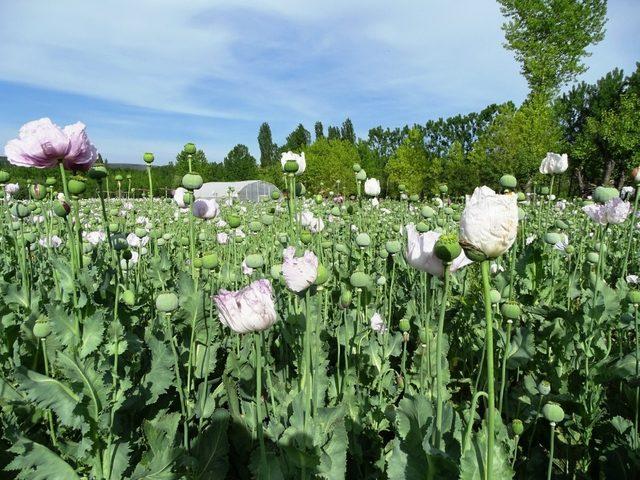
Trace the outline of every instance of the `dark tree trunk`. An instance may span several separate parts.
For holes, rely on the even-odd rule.
[[[576,170],[575,168],[575,176],[578,183],[579,190],[581,196],[585,194],[586,190],[586,186],[584,180],[583,174],[581,169],[577,168]]]
[[[607,160],[606,165],[606,166],[603,178],[602,185],[608,185],[611,179],[611,178],[615,164],[613,160]]]

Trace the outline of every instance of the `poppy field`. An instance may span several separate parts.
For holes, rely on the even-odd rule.
[[[2,478],[71,480],[78,479],[380,479],[636,478],[640,467],[639,419],[640,397],[640,313],[637,168],[621,190],[601,185],[590,198],[558,198],[555,182],[567,168],[567,155],[548,154],[539,165],[546,182],[525,193],[511,174],[495,180],[500,189],[479,186],[465,197],[450,196],[444,184],[436,197],[409,195],[400,184],[398,197],[382,197],[380,183],[354,164],[357,192],[352,197],[338,188],[309,196],[297,176],[305,170],[305,156],[289,152],[281,155],[285,188],[256,203],[238,201],[231,190],[225,199],[195,199],[193,193],[207,180],[191,170],[170,199],[153,196],[154,155],[144,154],[150,184],[147,198],[128,198],[104,164],[95,163],[96,152],[80,123],[61,129],[45,119],[27,124],[6,148],[10,163],[42,170],[42,182],[19,186],[0,170],[0,423],[2,427]],[[95,199],[82,195],[90,181],[98,186]],[[47,169],[57,169],[63,181],[47,178]],[[196,153],[194,144],[185,145],[186,154]],[[15,199],[21,189],[28,199]]]

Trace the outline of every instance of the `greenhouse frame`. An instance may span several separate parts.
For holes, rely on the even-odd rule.
[[[264,198],[269,198],[273,191],[278,191],[277,187],[271,183],[260,180],[251,180],[247,181],[227,182],[208,182],[203,184],[201,188],[194,191],[195,198],[214,198],[220,200],[228,198],[230,194],[242,201],[258,202]]]

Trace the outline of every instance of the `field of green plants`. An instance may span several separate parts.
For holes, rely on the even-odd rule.
[[[195,171],[186,174],[171,200],[153,197],[153,154],[146,154],[150,197],[130,200],[123,191],[103,194],[109,170],[99,163],[80,123],[61,130],[45,119],[27,124],[6,149],[11,163],[32,168],[53,168],[61,173],[62,185],[43,171],[40,183],[15,185],[7,172],[0,172],[0,420],[2,427],[1,478],[70,480],[90,479],[449,479],[636,478],[640,467],[638,430],[640,390],[638,200],[639,172],[632,172],[626,188],[598,187],[589,199],[555,197],[554,181],[567,169],[567,155],[548,154],[539,167],[547,183],[525,194],[511,175],[500,177],[501,192],[480,185],[465,198],[450,197],[445,184],[435,199],[406,194],[401,184],[399,198],[380,198],[380,183],[354,164],[358,195],[350,197],[337,190],[309,197],[297,177],[305,168],[305,156],[289,152],[281,157],[285,189],[258,203],[240,203],[231,191],[226,199],[193,199],[204,179]],[[82,196],[89,183],[97,184],[98,198]],[[13,199],[21,188],[28,200]],[[187,143],[186,154],[197,151]]]

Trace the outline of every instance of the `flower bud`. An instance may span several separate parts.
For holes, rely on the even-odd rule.
[[[350,277],[350,282],[353,287],[360,288],[365,288],[371,284],[371,279],[366,273],[359,271],[355,271]]]
[[[186,189],[191,191],[199,189],[203,185],[203,181],[202,177],[198,174],[194,173],[188,173],[183,176],[182,181],[182,186]]]
[[[560,422],[564,419],[564,412],[561,406],[554,402],[549,402],[543,406],[543,414],[548,421],[556,424]]]
[[[237,228],[239,227],[241,223],[241,218],[237,215],[233,214],[229,214],[231,215],[228,215],[226,220],[228,224],[231,228]]]
[[[273,190],[270,195],[271,199],[274,200],[278,200],[280,197],[281,196],[280,191],[276,190]]]
[[[364,181],[367,179],[367,175],[365,170],[362,169],[358,171],[356,175],[356,179],[359,181]]]
[[[511,190],[515,189],[517,186],[517,180],[513,175],[505,174],[500,179],[500,184],[504,189]]]
[[[514,419],[511,424],[512,430],[513,431],[515,435],[520,436],[523,432],[524,428],[523,423],[520,419]]]
[[[327,282],[329,275],[329,273],[326,267],[322,264],[318,264],[316,278],[314,282],[315,285],[322,285]]]
[[[542,380],[537,386],[539,394],[544,396],[548,395],[551,391],[551,386],[549,382],[545,380]]]
[[[588,252],[586,258],[589,263],[594,265],[598,263],[599,259],[599,254],[596,252]]]
[[[9,181],[11,177],[9,173],[3,170],[0,170],[0,184],[4,184],[8,182]]]
[[[121,296],[122,302],[128,306],[134,306],[135,304],[135,296],[134,292],[128,289],[122,292]]]
[[[357,235],[355,240],[357,245],[362,248],[368,247],[371,243],[371,241],[370,236],[366,233],[361,233]]]
[[[30,189],[31,197],[36,200],[41,200],[45,197],[46,193],[46,189],[44,185],[36,183],[36,184],[31,185]]]
[[[453,234],[444,234],[439,237],[434,246],[434,252],[437,258],[441,260],[445,263],[450,263],[460,255],[462,251],[462,249],[459,243],[457,235]]]
[[[179,303],[177,295],[174,293],[162,293],[157,296],[156,301],[156,307],[158,311],[168,313],[173,311],[177,309]]]
[[[501,300],[501,295],[499,291],[495,289],[491,289],[490,292],[490,300],[492,304],[498,304]]]
[[[300,239],[302,243],[306,245],[310,243],[312,239],[312,235],[310,231],[306,230],[302,230],[300,233]]]
[[[560,233],[554,232],[547,232],[544,237],[544,241],[549,245],[554,245],[562,241],[563,239],[562,235]]]
[[[361,166],[357,163],[354,163],[352,167],[353,171],[356,173],[357,173],[361,170]]]
[[[343,290],[340,297],[340,305],[342,308],[346,308],[351,304],[352,298],[352,294],[350,290]]]
[[[403,317],[399,322],[399,327],[402,332],[408,332],[410,329],[410,323],[408,319]]]

